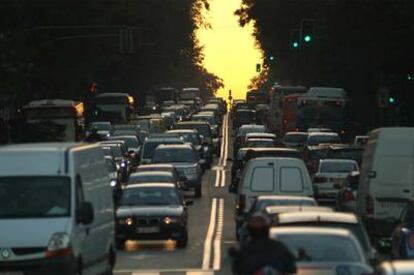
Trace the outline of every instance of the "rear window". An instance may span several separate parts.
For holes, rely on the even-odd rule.
[[[274,189],[274,171],[273,167],[255,167],[253,170],[250,188],[252,191],[261,192],[272,192]]]
[[[319,136],[310,136],[307,140],[308,145],[312,145],[311,146],[320,144],[335,143],[340,143],[341,141],[339,137],[339,136],[321,135]]]
[[[159,142],[145,142],[143,148],[143,158],[146,159],[152,159],[152,157],[154,154],[156,147],[162,144],[182,144],[182,142],[170,141],[161,141]]]
[[[357,171],[357,166],[355,163],[345,162],[323,162],[321,165],[320,171],[323,172],[330,173],[328,172],[335,173],[348,173],[352,171]]]
[[[197,162],[197,158],[195,153],[194,150],[190,149],[161,149],[163,150],[157,149],[159,150],[155,150],[153,157],[153,163],[177,162]]]
[[[280,170],[280,187],[281,191],[290,192],[302,192],[304,188],[303,183],[303,177],[300,169],[295,167],[281,167]]]
[[[307,135],[299,134],[289,134],[284,137],[284,141],[287,142],[301,143],[305,143],[307,139]]]
[[[204,136],[205,137],[211,137],[211,132],[210,128],[208,124],[178,124],[174,126],[174,129],[193,129],[197,130],[199,134]]]

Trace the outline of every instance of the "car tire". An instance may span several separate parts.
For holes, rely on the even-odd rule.
[[[181,234],[179,238],[176,241],[176,246],[179,248],[183,248],[187,247],[188,241],[188,233],[187,229],[183,229]]]
[[[196,188],[195,186],[195,197],[198,198],[202,197],[202,187],[200,183]]]
[[[123,239],[116,239],[116,246],[117,250],[123,250],[125,246],[125,241],[127,240]]]

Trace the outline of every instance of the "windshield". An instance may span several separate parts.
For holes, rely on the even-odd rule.
[[[193,133],[182,133],[178,134],[182,137],[183,137],[184,141],[190,143],[195,146],[201,144],[201,142],[198,135]]]
[[[308,145],[315,146],[313,145],[323,144],[336,143],[340,143],[341,141],[340,137],[339,136],[329,135],[314,135],[309,137],[308,137],[307,141]]]
[[[129,148],[138,148],[140,144],[139,143],[137,139],[135,138],[129,138],[125,137],[117,138],[116,136],[110,139],[113,140],[119,140],[124,141],[128,149]]]
[[[179,198],[177,192],[174,188],[150,187],[142,187],[138,188],[128,188],[123,191],[119,204],[119,206],[146,206],[179,205]]]
[[[66,217],[70,215],[70,203],[71,199],[70,184],[70,179],[66,177],[32,177],[4,177],[0,178],[0,219],[35,218]]]
[[[249,140],[251,141],[247,141],[246,147],[259,147],[270,148],[275,147],[275,146],[274,142],[270,140],[268,141],[263,140],[259,141],[253,141]]]
[[[174,127],[174,129],[193,129],[197,130],[199,134],[205,137],[211,137],[211,132],[210,128],[208,124],[176,124]]]
[[[176,141],[171,141],[165,140],[167,141],[150,142],[152,141],[146,142],[144,143],[143,148],[143,158],[146,159],[152,159],[153,156],[156,148],[160,145],[163,144],[182,144],[182,142]]]
[[[348,173],[352,171],[357,171],[357,166],[355,163],[347,162],[322,162],[321,165],[320,171],[323,173]]]
[[[299,143],[305,143],[307,139],[307,135],[299,134],[288,134],[290,135],[286,135],[283,140],[286,142]]]
[[[277,237],[277,239],[283,242],[296,257],[298,261],[317,262],[360,262],[364,261],[361,259],[357,249],[353,242],[349,239],[344,237],[338,237],[334,236],[313,234],[305,235],[291,234],[293,235],[284,234]]]
[[[163,149],[161,150],[156,150],[152,160],[154,163],[175,162],[197,162],[196,155],[193,150],[189,149]]]
[[[138,183],[158,183],[156,182],[163,183],[169,183],[174,182],[172,177],[171,176],[155,175],[143,175],[145,176],[139,175],[141,176],[131,176],[128,181],[129,184]]]
[[[95,122],[97,123],[92,123],[89,128],[91,129],[95,129],[99,131],[110,131],[111,129],[111,124],[107,123],[103,123]]]

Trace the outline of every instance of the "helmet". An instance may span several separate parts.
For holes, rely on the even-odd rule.
[[[269,232],[270,223],[267,217],[260,213],[254,213],[249,219],[247,223],[247,228],[251,237],[254,239],[264,238],[268,238]]]

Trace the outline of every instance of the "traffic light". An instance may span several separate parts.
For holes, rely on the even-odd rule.
[[[293,29],[290,34],[290,48],[294,49],[298,49],[300,46],[300,33],[299,29]]]
[[[301,22],[301,41],[304,45],[312,43],[314,39],[314,20],[312,19],[303,19]]]
[[[388,101],[390,105],[394,104],[396,101],[395,97],[393,96],[389,96]]]
[[[257,63],[256,66],[256,72],[260,72],[261,70],[261,64]]]
[[[274,61],[275,59],[273,55],[270,55],[269,57],[269,61]]]

